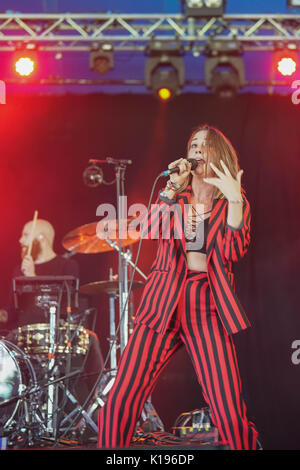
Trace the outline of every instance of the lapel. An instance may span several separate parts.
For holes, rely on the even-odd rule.
[[[214,199],[211,214],[209,218],[208,227],[208,231],[206,247],[207,259],[207,264],[208,264],[213,251],[213,249],[217,236],[219,229],[224,223],[224,216],[225,214],[223,210],[227,202],[227,199]],[[188,185],[186,189],[181,193],[178,194],[177,199],[181,209],[181,213],[184,214],[184,204],[190,204],[190,202],[192,191],[191,185]],[[179,247],[186,259],[186,244],[184,234],[183,221],[183,217],[181,215],[182,227],[182,232],[183,236],[178,238],[177,241],[179,243]]]

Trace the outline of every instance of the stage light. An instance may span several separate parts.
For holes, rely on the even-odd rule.
[[[28,77],[32,75],[36,71],[37,67],[37,46],[34,44],[28,44],[24,45],[18,45],[13,55],[13,66],[16,73],[22,77]]]
[[[159,97],[161,100],[166,101],[170,99],[172,95],[171,90],[167,88],[159,88],[157,92]]]
[[[183,54],[183,49],[181,44],[176,41],[157,41],[153,40],[148,45],[145,52],[149,57],[146,61],[145,66],[145,87],[153,91],[154,95],[163,101],[170,101],[174,96],[178,95],[185,82],[185,70],[182,56]]]
[[[284,76],[289,76],[293,75],[296,71],[297,67],[297,65],[294,59],[290,57],[284,57],[280,59],[277,65],[277,70]]]
[[[291,8],[299,8],[300,6],[300,0],[287,0],[287,6]]]
[[[226,0],[181,0],[182,6],[182,12],[188,17],[211,17],[222,16],[224,13],[226,5]]]
[[[20,57],[15,63],[15,69],[17,73],[21,76],[28,76],[32,74],[35,68],[35,63],[31,58],[27,57]]]
[[[272,66],[274,71],[278,71],[282,76],[290,76],[294,75],[297,70],[298,62],[298,47],[295,43],[285,44],[286,45],[278,46],[277,48],[273,53],[273,62]]]
[[[90,69],[101,75],[106,73],[114,67],[113,46],[109,43],[101,43],[103,44],[95,43],[92,47],[90,54]]]
[[[222,41],[214,40],[207,44],[204,52],[207,57],[205,63],[205,83],[208,89],[212,90],[214,94],[221,98],[232,98],[245,84],[245,72],[243,58],[241,57],[242,53],[242,48],[239,42],[235,40]]]

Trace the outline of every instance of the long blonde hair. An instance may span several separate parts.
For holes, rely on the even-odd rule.
[[[208,165],[211,161],[219,170],[224,171],[220,161],[222,159],[233,177],[236,178],[237,174],[240,170],[237,153],[228,138],[219,130],[207,124],[203,124],[196,127],[192,132],[187,144],[187,151],[189,151],[192,141],[196,133],[203,130],[207,132],[206,142],[207,156],[205,167],[205,177],[207,177]],[[216,187],[214,187],[213,199],[218,198],[224,199],[225,197],[223,193]],[[192,175],[190,174],[185,187],[191,183]]]

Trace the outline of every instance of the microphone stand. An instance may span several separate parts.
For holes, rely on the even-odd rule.
[[[117,205],[117,215],[118,231],[117,242],[109,241],[107,236],[106,241],[118,251],[118,276],[119,298],[120,345],[121,355],[127,345],[129,333],[129,326],[128,317],[129,311],[127,299],[128,291],[128,281],[127,264],[134,265],[128,252],[126,254],[121,242],[124,225],[127,227],[127,205],[125,206],[125,193],[124,186],[126,165],[133,163],[131,160],[124,160],[114,159],[110,157],[106,159],[106,163],[113,164],[115,168]],[[164,431],[164,426],[151,402],[151,397],[148,398],[142,411],[142,418],[146,423],[148,422],[154,430]],[[104,160],[97,160],[93,159],[88,162],[93,164],[102,163]],[[94,408],[97,404],[92,404],[88,412],[89,416],[93,412]],[[146,279],[146,276],[136,266],[136,270]],[[111,353],[111,359],[113,356],[113,349]],[[116,371],[113,371],[113,377]],[[116,341],[117,338],[112,339]]]
[[[119,160],[111,158],[107,158],[107,163],[113,164],[115,168],[116,184],[117,208],[117,215],[118,233],[117,238],[118,250],[118,274],[119,296],[119,310],[120,332],[120,351],[123,352],[128,341],[128,302],[125,309],[124,308],[128,292],[128,279],[127,266],[123,259],[124,255],[124,248],[122,245],[122,235],[124,227],[124,223],[126,223],[127,216],[125,204],[125,194],[124,187],[126,166],[132,163],[131,160]]]

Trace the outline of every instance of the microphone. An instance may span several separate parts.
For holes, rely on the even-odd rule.
[[[103,183],[103,173],[102,168],[98,167],[96,163],[92,162],[91,165],[86,168],[83,173],[83,179],[85,184],[90,187],[94,187],[98,186]]]
[[[178,166],[171,169],[165,170],[160,174],[163,176],[167,176],[174,173],[178,173],[180,172],[180,168]],[[198,164],[197,160],[193,158],[191,158],[187,161],[191,163],[191,170],[195,170]]]

